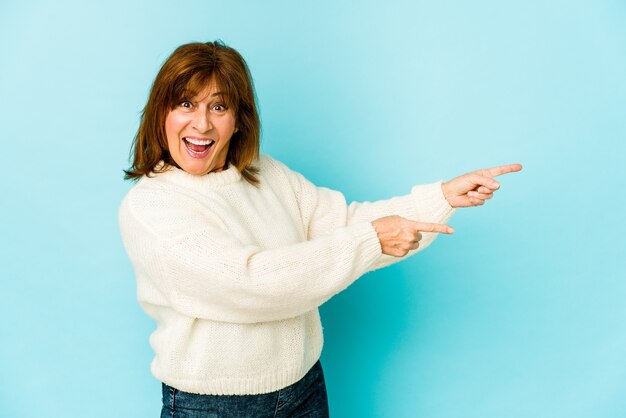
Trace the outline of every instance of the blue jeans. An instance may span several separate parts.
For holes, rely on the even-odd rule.
[[[318,361],[306,375],[299,381],[287,387],[271,393],[256,395],[203,395],[184,392],[163,384],[163,405],[161,413],[161,418],[258,418],[284,418],[291,417],[328,418],[329,414],[327,396],[324,377],[320,361]]]

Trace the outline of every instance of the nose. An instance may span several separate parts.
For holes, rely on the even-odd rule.
[[[199,132],[206,132],[212,129],[212,123],[210,119],[210,112],[198,111],[194,118],[193,123],[193,127]]]

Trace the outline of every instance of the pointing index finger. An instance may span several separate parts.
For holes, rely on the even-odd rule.
[[[454,233],[454,229],[448,225],[442,224],[434,223],[414,222],[414,225],[417,230],[423,232],[430,232],[450,234]]]
[[[508,165],[499,166],[480,170],[482,175],[490,177],[494,177],[505,174],[513,172],[517,172],[522,170],[522,164],[510,164]]]

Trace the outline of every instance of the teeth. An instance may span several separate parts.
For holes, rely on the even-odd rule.
[[[193,144],[198,145],[210,145],[214,143],[214,141],[209,139],[203,140],[196,139],[187,137],[184,137],[184,139]]]

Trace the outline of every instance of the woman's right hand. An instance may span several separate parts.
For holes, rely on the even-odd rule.
[[[411,250],[417,249],[420,241],[422,237],[421,232],[429,232],[451,234],[455,231],[453,228],[444,224],[417,222],[396,215],[379,218],[371,222],[377,233],[383,253],[389,255],[397,257],[403,257]]]

